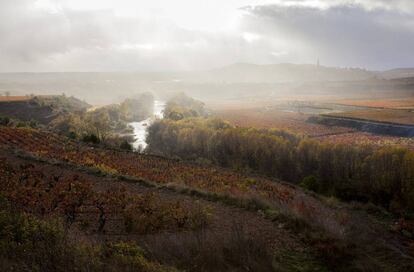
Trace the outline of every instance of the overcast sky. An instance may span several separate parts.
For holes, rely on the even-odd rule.
[[[152,71],[208,69],[238,62],[263,64],[274,63],[316,63],[318,57],[322,64],[327,66],[356,67],[379,70],[400,67],[414,67],[414,0],[299,0],[295,1],[277,0],[94,0],[0,0],[0,72],[91,71]]]

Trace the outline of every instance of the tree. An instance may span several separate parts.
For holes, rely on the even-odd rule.
[[[85,123],[86,127],[86,131],[89,131],[90,134],[95,134],[101,141],[105,141],[106,139],[109,135],[111,131],[110,120],[108,113],[106,111],[104,112],[100,112],[96,114],[89,114],[86,118]]]

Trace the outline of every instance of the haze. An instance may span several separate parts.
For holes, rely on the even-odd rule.
[[[298,1],[268,0],[263,1],[245,0],[209,1],[191,0],[168,1],[164,0],[143,1],[121,0],[90,1],[72,0],[16,0],[12,1],[0,1],[0,72],[38,72],[99,71],[103,72],[118,71],[164,71],[205,70],[236,63],[272,64],[277,63],[316,63],[318,58],[323,65],[341,67],[358,67],[373,70],[383,70],[400,67],[409,67],[414,61],[412,50],[414,46],[414,3],[409,0],[388,1],[382,0],[328,0]]]

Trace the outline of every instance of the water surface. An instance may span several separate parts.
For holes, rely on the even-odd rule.
[[[139,122],[132,122],[128,124],[133,127],[133,134],[135,141],[132,143],[134,150],[138,150],[143,149],[147,146],[146,142],[147,132],[147,127],[150,126],[153,121],[157,119],[162,119],[163,117],[163,113],[166,103],[163,101],[154,100],[154,109],[153,116],[149,118]]]

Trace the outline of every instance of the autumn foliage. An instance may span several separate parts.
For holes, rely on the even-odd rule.
[[[161,153],[170,156],[177,156],[187,159],[195,159],[202,158],[221,166],[263,174],[270,177],[277,178],[299,184],[305,177],[314,176],[318,184],[317,188],[319,193],[336,196],[346,200],[370,201],[395,211],[400,211],[406,208],[414,209],[414,152],[402,147],[379,147],[368,145],[351,145],[323,143],[281,130],[232,127],[228,124],[217,119],[187,119],[179,121],[163,120],[152,125],[149,130],[148,142],[150,151]]]

